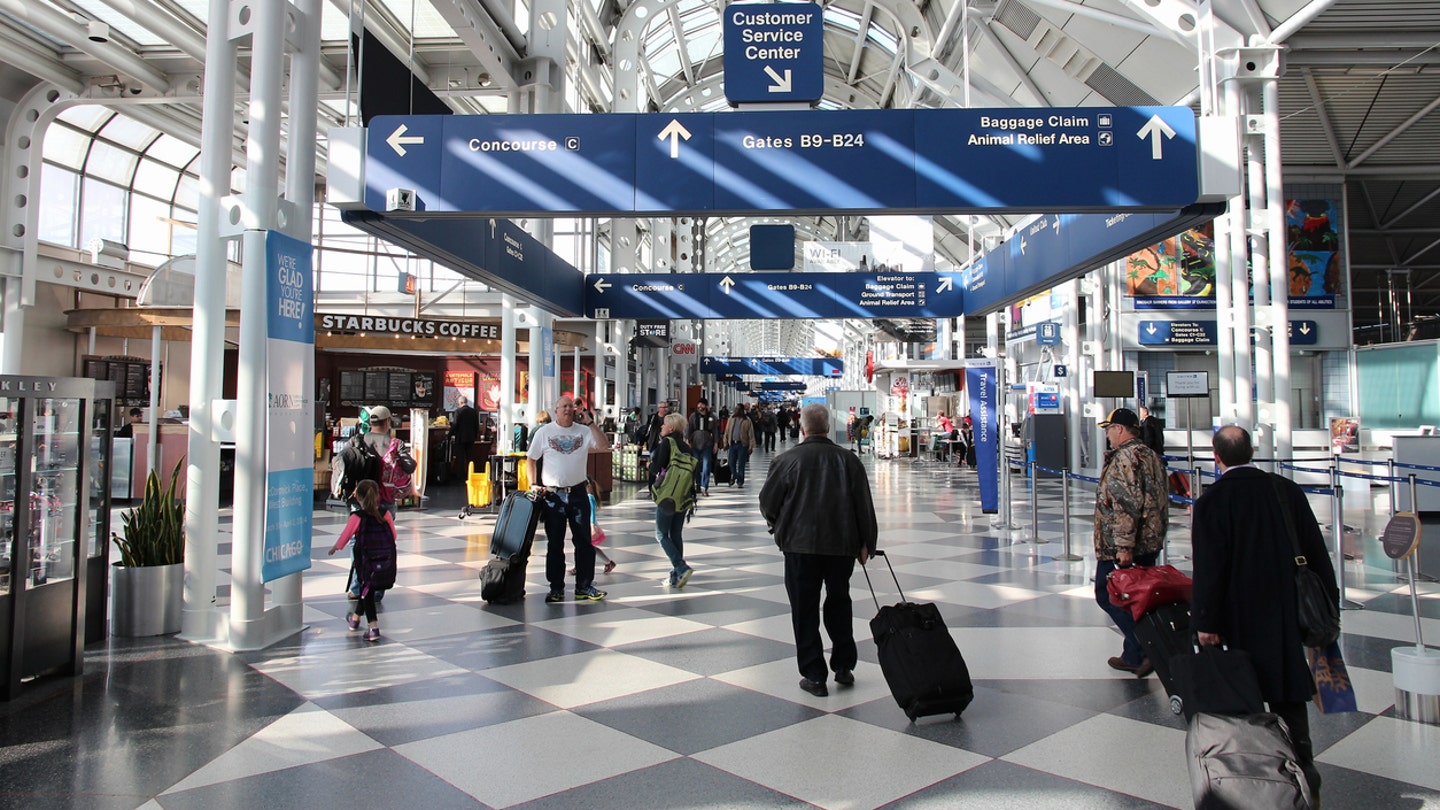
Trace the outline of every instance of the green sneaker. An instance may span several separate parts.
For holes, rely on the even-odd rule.
[[[674,587],[677,589],[682,589],[687,584],[694,572],[693,569],[687,566],[687,567],[680,575],[676,581]]]
[[[563,602],[565,598],[563,591],[550,591],[545,599],[545,603],[558,603]]]
[[[596,589],[593,585],[584,590],[576,591],[574,597],[576,601],[603,601],[606,597],[608,593]]]

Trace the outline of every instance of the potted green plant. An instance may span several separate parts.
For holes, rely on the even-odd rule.
[[[184,461],[182,457],[173,470],[164,489],[156,472],[151,469],[139,504],[121,515],[122,531],[112,536],[122,558],[113,565],[111,627],[112,635],[135,637],[177,633],[181,628],[183,599],[185,534],[184,527],[184,503],[175,496]]]

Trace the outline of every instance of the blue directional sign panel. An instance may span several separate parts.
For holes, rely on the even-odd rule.
[[[1319,338],[1319,327],[1317,322],[1309,320],[1290,320],[1288,331],[1290,345],[1315,345]]]
[[[824,95],[823,51],[823,14],[820,5],[813,3],[736,3],[725,8],[724,15],[724,89],[727,100],[732,104],[760,102],[816,102]]]
[[[947,149],[927,151],[919,172],[918,199],[922,208],[959,197],[977,206],[1007,208],[1024,199],[1044,198],[1044,209],[1054,211],[1095,207],[1098,198],[1117,210],[1141,205],[1139,201],[1166,197],[1177,208],[1198,199],[1198,177],[1195,167],[1195,118],[1187,107],[1121,107],[1115,108],[990,109],[940,110],[916,118],[916,144],[947,144]],[[1005,178],[1035,177],[1042,185],[1020,190]]]
[[[885,318],[937,318],[958,316],[965,309],[957,273],[912,273],[897,271],[880,273],[848,273],[626,274],[616,275],[594,274],[587,277],[585,315],[597,319],[666,318],[674,319]]]
[[[1139,321],[1139,345],[1148,345],[1188,346],[1193,345],[1212,345],[1216,343],[1217,330],[1215,321],[1198,320],[1194,321]]]
[[[1038,345],[1047,346],[1058,345],[1060,341],[1060,324],[1052,321],[1048,321],[1037,324],[1036,329],[1036,340]]]
[[[838,377],[843,374],[843,361],[838,358],[827,357],[811,358],[776,357],[716,357],[706,356],[701,358],[700,368],[701,374],[732,375],[754,375],[773,376],[796,375]]]
[[[416,191],[417,211],[389,215],[416,217],[448,213],[543,214],[744,214],[759,211],[818,211],[958,213],[976,211],[1172,210],[1194,203],[1199,194],[1195,114],[1184,106],[1119,108],[818,110],[672,114],[376,116],[366,132],[366,207],[385,212],[387,190],[402,188]]]

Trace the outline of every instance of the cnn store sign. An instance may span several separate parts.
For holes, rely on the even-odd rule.
[[[670,353],[672,361],[683,362],[698,362],[698,348],[696,343],[689,341],[679,341],[671,344]]]

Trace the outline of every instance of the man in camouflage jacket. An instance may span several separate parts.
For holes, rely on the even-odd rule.
[[[1154,566],[1164,545],[1168,523],[1168,485],[1163,461],[1139,440],[1140,421],[1134,411],[1117,407],[1099,426],[1104,428],[1111,448],[1107,453],[1097,489],[1094,526],[1094,545],[1098,562],[1095,583],[1096,600],[1111,617],[1125,639],[1122,654],[1107,661],[1110,667],[1144,677],[1154,669],[1134,634],[1135,622],[1128,609],[1110,605],[1107,583],[1108,575],[1118,567]]]

